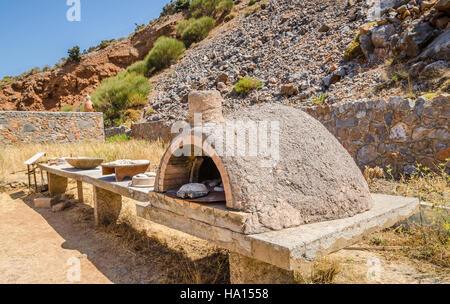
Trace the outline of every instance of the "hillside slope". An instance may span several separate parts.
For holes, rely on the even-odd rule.
[[[71,105],[75,108],[86,100],[86,94],[91,94],[103,79],[115,76],[136,61],[145,57],[151,49],[155,40],[160,36],[172,34],[178,21],[182,19],[181,13],[159,19],[156,23],[135,33],[130,37],[107,47],[101,50],[84,55],[80,63],[69,63],[62,67],[51,71],[38,73],[27,77],[0,88],[0,110],[39,111],[58,111],[64,106]]]
[[[371,1],[357,0],[287,1],[279,0],[259,3],[246,14],[240,16],[187,52],[183,58],[167,72],[150,80],[154,83],[153,90],[149,97],[149,105],[153,110],[146,120],[176,120],[185,118],[187,111],[187,94],[193,89],[218,89],[225,99],[225,112],[231,112],[241,107],[264,102],[273,102],[302,107],[325,98],[328,104],[361,99],[376,99],[394,95],[406,95],[411,93],[410,87],[414,87],[414,94],[436,90],[448,79],[448,40],[444,37],[448,31],[448,11],[434,8],[438,1],[382,0],[383,14],[377,25],[370,23]],[[436,81],[428,83],[434,76],[418,78],[412,84],[408,78],[408,72],[422,50],[439,34],[444,42],[440,46],[444,50],[438,57],[428,56],[419,60],[421,64],[419,74],[431,64],[431,73],[437,70],[440,74]],[[233,89],[236,82],[245,76],[261,80],[262,88],[240,97]],[[359,54],[344,60],[344,54],[355,41],[366,38],[361,45],[362,52],[358,43]],[[417,52],[411,55],[411,48]]]

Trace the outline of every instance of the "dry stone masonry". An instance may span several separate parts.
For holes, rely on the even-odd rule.
[[[104,136],[103,117],[102,113],[69,113],[47,112],[27,112],[5,111],[0,111],[0,144],[33,143],[72,143],[84,141],[104,141]]]
[[[450,94],[442,94],[431,101],[424,98],[419,98],[415,101],[400,97],[392,97],[389,101],[381,100],[349,102],[344,104],[324,105],[307,108],[306,111],[324,124],[330,132],[334,134],[356,161],[361,168],[365,166],[379,166],[386,167],[389,163],[397,173],[412,173],[417,162],[432,168],[450,158],[450,130],[449,126],[450,108]]]

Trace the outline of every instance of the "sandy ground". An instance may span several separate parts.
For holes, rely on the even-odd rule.
[[[86,203],[74,205],[65,211],[54,213],[48,209],[35,209],[32,204],[33,195],[28,196],[26,189],[17,189],[10,193],[0,193],[0,283],[158,283],[211,282],[211,277],[203,278],[201,272],[219,272],[214,277],[217,283],[229,283],[228,267],[217,268],[217,248],[202,240],[159,225],[144,221],[139,221],[134,224],[147,231],[150,237],[155,236],[162,242],[156,242],[151,237],[148,244],[152,250],[143,254],[139,252],[139,248],[130,248],[130,244],[122,240],[124,236],[119,233],[94,228],[93,210],[90,205],[91,189],[85,188]],[[334,283],[450,283],[450,273],[430,264],[395,256],[389,252],[358,250],[341,250],[328,257],[339,263],[339,272],[335,279]],[[77,258],[80,262],[81,275],[80,281],[72,282],[75,264]],[[133,213],[133,202],[124,203],[126,213]],[[75,185],[70,184],[71,191],[75,192]],[[375,274],[368,279],[367,272]],[[189,273],[187,278],[179,273]],[[203,268],[197,266],[199,261]]]

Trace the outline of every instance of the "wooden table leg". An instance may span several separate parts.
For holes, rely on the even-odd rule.
[[[95,225],[106,225],[111,224],[116,222],[120,214],[122,206],[122,196],[118,194],[100,188],[93,186],[94,207]]]
[[[51,196],[55,196],[60,195],[65,193],[67,188],[68,183],[68,179],[51,173],[48,173],[48,179],[49,191]]]
[[[84,203],[83,190],[83,183],[81,181],[77,181],[77,186],[78,198],[78,202],[80,203]]]

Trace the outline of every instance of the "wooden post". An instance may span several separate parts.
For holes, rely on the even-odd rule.
[[[33,164],[32,167],[33,174],[34,178],[35,186],[35,190],[36,194],[38,192],[38,188],[36,174],[36,170],[37,168],[35,164]]]
[[[59,176],[54,174],[48,173],[48,179],[49,191],[51,196],[55,196],[60,195],[65,193],[67,188],[68,180],[67,178]]]
[[[41,191],[43,191],[44,187],[44,180],[43,171],[44,170],[40,169],[41,181]]]
[[[93,186],[94,209],[95,225],[97,226],[102,225],[106,225],[111,224],[116,222],[119,217],[121,211],[122,205],[122,196],[104,189]]]
[[[83,183],[81,181],[77,181],[77,187],[78,197],[78,201],[79,203],[83,203],[84,202],[83,191]]]
[[[28,190],[30,190],[31,186],[31,178],[30,165],[27,165],[27,169],[28,181]]]

